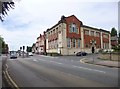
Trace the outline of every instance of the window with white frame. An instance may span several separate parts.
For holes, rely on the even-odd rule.
[[[76,39],[72,39],[73,41],[73,47],[77,46],[75,45],[76,41]]]
[[[78,47],[80,47],[80,39],[78,39]]]
[[[57,48],[57,44],[58,44],[56,39],[55,42],[55,48]]]
[[[94,31],[91,31],[91,36],[94,36]]]
[[[102,36],[105,38],[108,38],[108,35],[106,34]]]
[[[98,32],[96,32],[96,37],[100,37],[100,33]]]
[[[67,47],[70,47],[70,38],[67,38]]]
[[[85,35],[89,35],[89,30],[85,30]]]

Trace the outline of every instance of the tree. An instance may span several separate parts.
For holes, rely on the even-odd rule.
[[[22,47],[20,47],[20,52],[22,49]]]
[[[8,44],[6,44],[4,40],[0,35],[0,55],[1,53],[4,54],[6,53],[7,54],[9,50]]]
[[[3,39],[0,35],[0,56],[2,52],[2,47]]]
[[[118,42],[120,45],[120,31],[118,35],[119,36],[118,38]]]
[[[0,12],[0,20],[3,21],[5,20],[3,20],[6,15],[8,15],[8,12],[6,12],[10,10],[10,8],[14,9],[15,5],[13,4],[15,4],[12,0],[8,2],[4,2],[0,1],[0,3],[1,7],[0,7],[2,10]]]
[[[34,42],[32,45],[32,52],[35,53],[36,51],[36,44]]]
[[[35,46],[35,43],[33,43],[32,48]]]
[[[7,54],[9,50],[8,44],[5,44],[5,53]]]
[[[117,30],[114,28],[112,28],[111,31],[111,36],[117,36]]]
[[[2,43],[2,52],[4,55],[5,51],[5,45],[6,47],[4,40]]]
[[[27,46],[26,52],[27,51],[28,52],[32,52],[32,47]]]

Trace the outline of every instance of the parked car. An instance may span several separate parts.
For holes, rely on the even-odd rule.
[[[10,52],[10,59],[18,58],[17,57],[17,53],[15,51],[11,51],[13,52]]]
[[[76,56],[86,56],[88,54],[85,52],[80,52],[76,53]]]
[[[33,53],[31,52],[28,53],[29,56],[33,56]]]

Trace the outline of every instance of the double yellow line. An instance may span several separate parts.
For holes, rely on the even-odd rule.
[[[7,69],[8,69],[8,65],[6,63],[6,69],[7,70],[3,71],[5,77],[8,83],[9,82],[15,87],[13,88],[20,89],[18,86],[13,80],[10,76]]]

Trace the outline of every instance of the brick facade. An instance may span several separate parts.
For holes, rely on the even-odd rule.
[[[95,52],[97,52],[101,49],[108,49],[112,48],[110,46],[110,32],[105,30],[91,27],[84,25],[83,24],[81,20],[80,22],[80,20],[75,17],[77,16],[72,15],[67,17],[63,16],[62,16],[60,21],[52,27],[46,30],[45,34],[44,32],[45,37],[44,42],[45,51],[48,53],[58,53],[64,55],[74,55],[78,52],[83,51],[87,51],[85,52],[91,53],[91,49],[94,48],[95,50]]]

